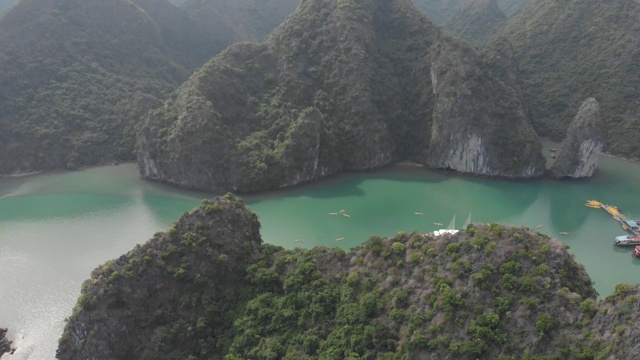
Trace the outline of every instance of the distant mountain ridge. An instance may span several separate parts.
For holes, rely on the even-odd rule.
[[[424,13],[433,21],[438,24],[444,24],[450,21],[461,8],[473,1],[474,0],[413,0],[414,3],[417,9]],[[497,0],[497,3],[502,12],[508,17],[512,16],[523,8],[529,0]]]
[[[480,49],[503,27],[506,22],[507,18],[498,5],[497,0],[474,0],[461,6],[443,26],[446,30],[468,41]]]
[[[294,12],[301,0],[185,0],[181,6],[195,21],[205,28],[211,26],[223,26],[231,30],[233,37],[231,42],[244,41],[260,42],[290,14]],[[215,31],[208,31],[214,34]]]

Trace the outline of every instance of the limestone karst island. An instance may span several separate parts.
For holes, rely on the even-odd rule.
[[[640,83],[640,0],[0,0],[0,340],[1,360],[121,360],[146,359],[229,360],[590,359],[617,360],[640,358],[637,342],[640,326]]]

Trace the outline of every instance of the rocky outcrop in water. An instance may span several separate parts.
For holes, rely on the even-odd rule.
[[[274,189],[298,184],[341,171],[370,169],[404,159],[473,174],[525,177],[539,176],[542,172],[540,147],[514,91],[495,74],[502,68],[489,70],[483,59],[467,44],[444,35],[406,0],[379,0],[353,1],[305,0],[293,15],[261,44],[238,44],[230,47],[199,70],[155,111],[147,116],[138,134],[138,161],[144,178],[210,191],[250,191]]]
[[[556,177],[584,178],[592,176],[596,168],[598,157],[603,148],[605,135],[604,126],[599,104],[594,98],[589,98],[584,101],[569,127],[567,134],[567,138],[563,141],[555,163],[551,169],[551,173]]]

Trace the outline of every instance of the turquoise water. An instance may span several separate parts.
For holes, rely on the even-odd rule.
[[[624,233],[605,211],[584,207],[584,201],[592,198],[619,206],[629,217],[640,218],[640,166],[616,159],[604,158],[596,175],[587,181],[512,181],[470,177],[431,171],[420,168],[395,166],[373,172],[342,175],[290,190],[245,196],[245,200],[260,217],[263,239],[267,242],[289,247],[334,246],[348,248],[358,245],[372,235],[392,235],[399,231],[432,231],[447,225],[455,215],[460,226],[471,213],[473,222],[498,222],[535,228],[569,245],[577,260],[584,264],[601,296],[610,293],[617,282],[639,283],[639,262],[631,256],[630,250],[612,246],[612,237]],[[209,194],[177,190],[162,185],[140,181],[135,165],[125,165],[20,178],[0,178],[0,262],[3,271],[0,282],[0,325],[9,327],[19,349],[11,359],[52,359],[66,318],[70,314],[83,282],[96,266],[127,251],[159,230],[163,230],[181,214],[198,205],[201,199]]]

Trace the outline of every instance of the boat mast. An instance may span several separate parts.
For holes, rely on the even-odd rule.
[[[456,216],[455,213],[450,223],[447,228],[447,230],[455,230],[455,224]]]

